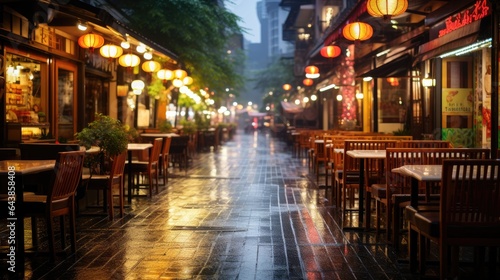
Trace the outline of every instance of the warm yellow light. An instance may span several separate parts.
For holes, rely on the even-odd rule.
[[[367,12],[371,15],[375,17],[382,17],[386,20],[389,20],[391,17],[400,15],[404,13],[408,7],[408,0],[367,0]]]
[[[347,24],[343,29],[343,35],[346,39],[351,40],[357,42],[367,40],[371,38],[373,34],[373,29],[369,24],[362,22],[352,22],[354,23]]]
[[[181,69],[178,69],[173,71],[174,75],[174,77],[181,80],[185,78],[187,76],[187,72]]]
[[[100,51],[100,53],[103,57],[112,59],[117,58],[121,56],[123,52],[123,49],[119,46],[118,46],[111,44],[106,44],[101,47],[99,51]]]
[[[184,85],[182,81],[183,80],[178,79],[174,79],[172,82],[173,85],[178,88],[182,87]]]
[[[89,34],[82,35],[78,40],[78,44],[83,48],[88,48],[92,53],[95,48],[97,48],[101,47],[104,43],[104,38],[100,35],[92,33],[87,33]]]
[[[143,63],[142,66],[143,71],[151,73],[153,72],[157,72],[161,67],[160,63],[159,63],[155,61],[147,61]]]
[[[287,91],[291,89],[293,87],[289,84],[285,84],[282,86],[283,90]]]
[[[166,80],[172,80],[174,78],[173,71],[172,71],[168,69],[161,69],[157,72],[157,76],[159,79]]]
[[[182,81],[184,85],[191,85],[193,82],[193,78],[189,76],[186,76]]]
[[[119,59],[119,64],[124,67],[134,67],[140,64],[140,59],[137,55],[131,54],[125,54],[127,55],[122,55]]]

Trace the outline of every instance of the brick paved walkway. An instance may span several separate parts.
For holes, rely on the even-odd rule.
[[[238,133],[232,141],[223,144],[217,152],[207,152],[196,154],[187,173],[172,167],[173,176],[159,194],[150,199],[146,197],[136,197],[124,218],[116,217],[114,222],[109,222],[106,217],[88,216],[85,210],[77,219],[78,237],[76,255],[59,254],[56,264],[51,264],[45,254],[30,254],[26,265],[27,275],[32,279],[344,279],[408,279],[407,265],[396,262],[398,257],[387,244],[373,233],[342,230],[339,226],[339,216],[335,208],[325,201],[324,190],[318,189],[309,176],[306,158],[293,158],[290,148],[283,142],[264,134],[248,134]],[[31,233],[27,222],[27,241]],[[6,267],[2,260],[2,275]],[[3,241],[7,232],[1,231]]]

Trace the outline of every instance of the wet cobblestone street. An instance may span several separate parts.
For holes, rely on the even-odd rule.
[[[339,211],[325,199],[325,190],[318,188],[310,177],[306,158],[293,158],[291,148],[283,142],[264,133],[246,134],[239,132],[232,140],[225,143],[216,151],[196,153],[192,158],[187,172],[173,166],[167,187],[160,187],[160,193],[151,198],[135,196],[123,219],[117,216],[111,223],[105,216],[90,215],[83,210],[77,218],[77,253],[73,256],[68,253],[59,254],[56,263],[50,263],[48,256],[42,253],[28,253],[26,268],[27,279],[389,279],[408,279],[406,264],[397,264],[398,257],[386,243],[383,238],[377,239],[374,232],[343,231],[340,226]],[[26,240],[31,241],[30,225],[26,219]],[[2,270],[7,269],[2,261]]]

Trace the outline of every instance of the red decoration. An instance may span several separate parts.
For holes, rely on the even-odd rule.
[[[303,80],[303,83],[305,86],[309,86],[313,85],[314,81],[311,79],[307,78]]]
[[[451,32],[460,28],[473,22],[481,19],[485,17],[490,14],[490,9],[486,0],[477,0],[474,6],[455,15],[446,18],[445,23],[445,28],[439,31],[438,37],[441,37]]]
[[[371,38],[373,34],[373,29],[369,24],[362,22],[354,22],[346,25],[343,29],[343,35],[346,39],[357,42],[367,40]]]
[[[340,47],[331,45],[330,46],[326,46],[324,47],[320,50],[320,54],[324,57],[329,58],[334,58],[340,55],[341,54],[341,50]]]
[[[308,74],[319,74],[319,68],[315,66],[310,65],[312,66],[307,66],[305,69],[305,73]]]

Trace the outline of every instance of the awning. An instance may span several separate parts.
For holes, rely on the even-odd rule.
[[[406,53],[380,66],[365,73],[358,75],[358,77],[373,77],[377,78],[382,77],[407,77],[408,73],[412,66],[412,58],[410,54]]]
[[[475,21],[470,24],[466,25],[443,36],[435,39],[423,44],[419,48],[419,55],[415,61],[415,63],[429,59],[450,51],[469,45],[477,41],[480,30],[481,25],[481,21]]]
[[[303,112],[303,108],[302,107],[297,105],[293,103],[282,101],[281,100],[281,105],[284,111],[287,113],[295,114]]]

